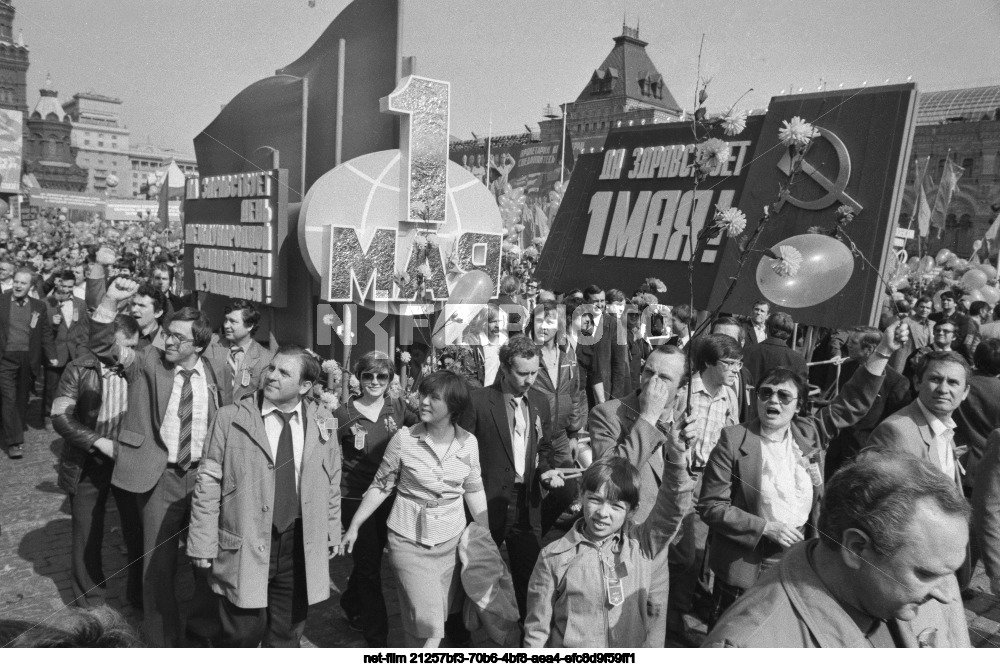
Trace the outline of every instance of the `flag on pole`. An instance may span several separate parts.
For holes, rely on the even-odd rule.
[[[166,228],[169,223],[169,203],[170,189],[169,168],[164,175],[164,180],[160,189],[158,201],[158,216],[162,225]]]
[[[995,242],[1000,234],[1000,212],[998,212],[996,217],[993,222],[984,235],[984,240],[991,242]]]
[[[941,238],[945,227],[947,212],[953,195],[957,187],[957,183],[965,170],[953,163],[949,155],[946,159],[942,175],[932,209],[930,218],[931,226],[938,229],[937,238]]]
[[[930,156],[915,159],[914,171],[915,177],[914,181],[915,195],[913,211],[910,223],[912,227],[913,220],[917,221],[918,232],[921,237],[926,237],[929,232],[930,208],[927,195],[928,188],[927,173]]]

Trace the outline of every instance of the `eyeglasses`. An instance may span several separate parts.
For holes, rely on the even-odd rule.
[[[389,376],[387,373],[361,372],[360,379],[367,382],[376,381],[380,383],[385,383],[389,381]]]
[[[776,390],[773,388],[764,386],[766,387],[759,387],[757,391],[758,397],[762,402],[766,402],[770,401],[772,397],[776,396],[779,403],[783,405],[787,405],[798,399],[798,396],[786,390]]]
[[[935,331],[935,335],[943,335],[941,334],[954,335],[955,333],[955,329],[949,329],[940,328]]]
[[[194,339],[185,337],[175,333],[171,332],[167,332],[165,335],[165,340],[168,341],[175,340],[179,345],[183,345],[187,343],[193,343]]]
[[[722,359],[717,363],[724,364],[729,370],[737,370],[743,367],[743,360],[730,360]]]

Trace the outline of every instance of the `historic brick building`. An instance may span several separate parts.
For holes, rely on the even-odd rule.
[[[27,117],[27,99],[26,76],[29,64],[29,52],[20,35],[15,39],[13,33],[15,10],[12,3],[6,0],[0,0],[0,107],[20,111]]]
[[[52,89],[51,80],[46,80],[46,87],[40,90],[40,98],[26,121],[23,155],[25,173],[29,174],[41,188],[82,192],[86,189],[88,182],[88,171],[76,165],[76,151],[72,146],[71,139],[72,123],[57,98],[58,92]]]

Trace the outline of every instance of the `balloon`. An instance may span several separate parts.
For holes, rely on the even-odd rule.
[[[478,304],[486,304],[493,295],[494,287],[491,279],[485,272],[478,270],[472,270],[462,275],[456,282],[449,295],[448,304],[453,305]]]
[[[922,273],[926,273],[930,272],[934,269],[935,265],[935,259],[929,256],[923,256],[920,261],[919,267]]]
[[[996,268],[991,265],[987,264],[983,264],[978,268],[986,275],[988,282],[996,279],[998,274]]]
[[[979,289],[972,289],[965,294],[969,299],[970,303],[978,301],[985,301],[985,294]]]
[[[976,240],[973,244],[973,251],[977,251],[981,248],[983,244],[982,240]]]
[[[854,258],[850,250],[842,243],[833,238],[818,234],[804,234],[785,239],[771,249],[776,252],[779,246],[792,246],[802,255],[802,262],[796,276],[779,276],[773,269],[776,260],[764,256],[758,265],[756,277],[758,286],[764,296],[777,305],[790,308],[803,308],[816,305],[833,297],[847,285],[854,271]]]
[[[918,271],[921,263],[921,259],[917,257],[910,257],[906,264],[907,269],[912,272]]]
[[[968,271],[961,277],[961,284],[970,290],[975,290],[984,286],[985,286],[988,281],[987,275],[981,270],[977,269],[973,269]]]
[[[987,285],[979,289],[983,297],[982,301],[985,301],[992,306],[995,306],[1000,299],[1000,289],[991,285]]]
[[[908,279],[904,276],[902,277],[895,277],[889,281],[888,280],[888,285],[895,291],[906,289],[909,285]]]
[[[934,257],[934,262],[939,265],[945,265],[950,258],[954,257],[953,253],[947,248],[943,248],[939,250],[935,258]]]

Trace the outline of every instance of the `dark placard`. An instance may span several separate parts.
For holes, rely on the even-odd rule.
[[[601,153],[580,155],[535,273],[541,285],[560,291],[594,284],[631,293],[647,277],[661,278],[668,287],[667,302],[675,304],[689,301],[688,262],[698,232],[713,219],[717,208],[727,209],[739,199],[753,156],[763,117],[749,117],[745,131],[735,137],[724,137],[731,148],[731,159],[715,174],[708,177],[695,192],[691,166],[696,142],[689,122],[613,129]],[[727,239],[716,237],[696,259],[693,284],[695,307],[706,308]]]
[[[855,256],[853,272],[845,287],[831,298],[810,307],[795,308],[778,305],[778,309],[789,312],[798,323],[842,329],[855,325],[877,325],[883,288],[878,272],[883,272],[890,254],[912,139],[915,116],[916,86],[907,84],[772,98],[763,126],[758,154],[749,171],[746,186],[738,201],[748,220],[747,234],[755,228],[766,205],[773,205],[782,184],[787,182],[788,151],[777,138],[783,122],[797,116],[814,125],[820,131],[806,155],[806,165],[796,177],[788,199],[770,219],[758,240],[758,248],[769,248],[791,237],[808,233],[812,227],[833,228],[839,206],[850,205],[859,211],[846,229],[858,249],[877,271]],[[751,303],[763,297],[755,277],[760,258],[755,255],[745,266],[725,309],[733,312],[748,313]],[[722,298],[737,264],[739,251],[733,246],[724,249],[722,268],[712,292],[713,302]]]
[[[288,169],[270,170],[187,179],[185,191],[185,224],[184,275],[186,288],[232,298],[240,298],[267,305],[282,307],[286,304],[286,268],[282,250],[288,233]]]

